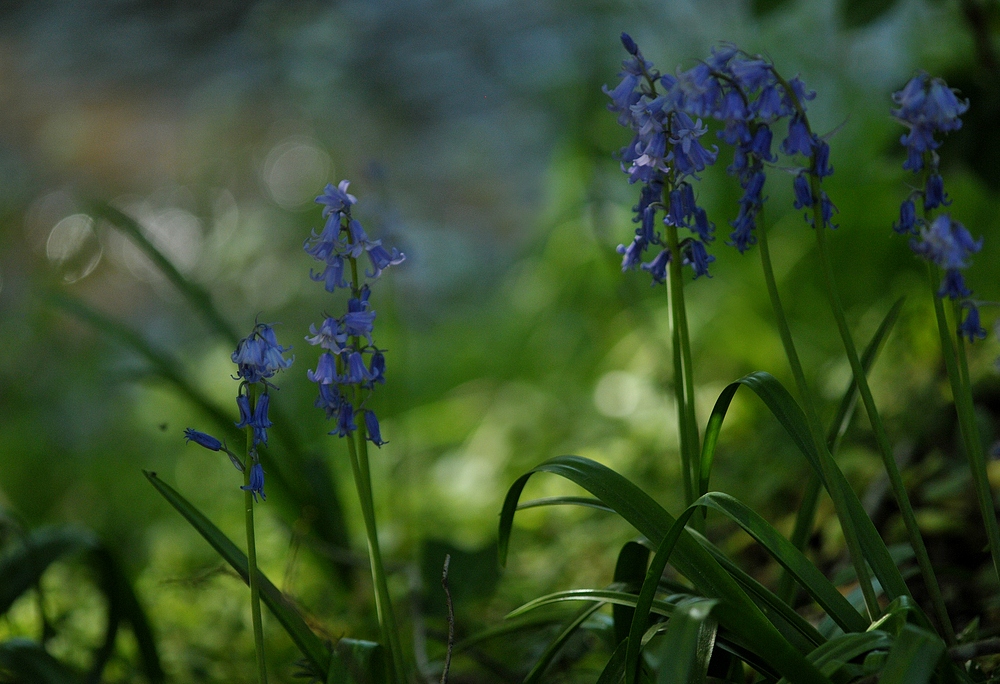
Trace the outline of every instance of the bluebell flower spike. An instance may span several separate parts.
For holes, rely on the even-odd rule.
[[[256,503],[258,499],[258,494],[263,502],[267,499],[264,490],[264,472],[262,466],[259,462],[255,462],[251,467],[249,480],[249,484],[241,486],[242,490],[251,492]]]

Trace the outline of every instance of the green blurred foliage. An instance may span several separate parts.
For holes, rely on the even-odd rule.
[[[946,76],[972,100],[966,127],[942,149],[953,214],[986,241],[968,276],[978,298],[996,300],[1000,261],[997,201],[1000,82],[969,11],[979,4],[901,0],[877,14],[851,19],[858,2],[528,3],[383,3],[248,2],[239,12],[221,4],[118,2],[115,9],[74,9],[70,2],[15,3],[0,14],[0,78],[7,96],[0,122],[0,340],[0,501],[32,524],[73,521],[97,530],[127,566],[153,619],[168,672],[175,681],[223,682],[249,679],[252,647],[245,590],[206,545],[151,490],[140,470],[156,470],[237,541],[242,533],[237,476],[226,459],[181,441],[185,426],[212,430],[207,418],[152,372],[142,356],[47,303],[53,288],[84,300],[175,356],[194,385],[235,417],[230,348],[111,225],[68,222],[94,197],[132,213],[186,277],[206,289],[234,328],[248,332],[254,320],[280,321],[279,340],[295,346],[296,364],[279,378],[275,402],[296,419],[308,451],[329,459],[354,538],[354,549],[331,549],[309,533],[310,510],[286,518],[271,501],[261,508],[258,547],[263,570],[305,610],[311,625],[328,637],[373,638],[377,631],[363,559],[362,528],[343,448],[312,406],[314,388],[304,376],[317,354],[302,340],[311,322],[344,306],[309,280],[302,242],[322,220],[310,200],[325,183],[350,178],[367,231],[406,251],[408,261],[373,289],[377,344],[388,350],[388,381],[374,403],[389,443],[372,455],[380,529],[404,618],[431,668],[443,658],[444,611],[439,566],[449,552],[459,640],[500,621],[508,609],[548,589],[608,584],[619,547],[635,534],[619,520],[587,509],[537,509],[518,514],[512,558],[498,580],[490,557],[502,495],[516,476],[550,456],[575,452],[624,472],[674,512],[681,508],[666,292],[641,273],[621,273],[615,245],[628,240],[634,195],[612,155],[627,139],[606,110],[600,85],[616,83],[620,30],[628,30],[662,71],[691,63],[723,39],[770,55],[783,73],[800,75],[819,94],[809,109],[820,132],[830,131],[834,174],[825,186],[840,210],[829,245],[856,340],[867,339],[897,296],[909,299],[873,375],[873,388],[893,439],[913,462],[912,485],[920,491],[922,521],[939,535],[942,559],[975,519],[960,501],[965,487],[922,267],[890,227],[910,184],[888,98],[917,68]],[[740,195],[723,156],[697,189],[718,231],[712,275],[687,287],[701,423],[724,384],[758,368],[789,381],[754,250],[742,256],[723,244]],[[766,190],[776,270],[805,365],[831,416],[850,375],[819,288],[811,234],[791,203],[790,177],[775,169]],[[781,529],[790,530],[806,470],[794,447],[753,397],[739,397],[729,413],[712,485],[740,498]],[[881,526],[898,541],[901,527],[879,493],[878,462],[865,418],[857,419],[840,458],[847,475],[871,500]],[[990,439],[1000,401],[994,336],[972,349],[973,370]],[[494,642],[456,660],[455,680],[482,681],[513,666]],[[742,536],[709,520],[711,532],[766,580],[776,576]],[[835,563],[842,546],[832,513],[823,508],[813,551],[822,564]],[[289,674],[297,653],[277,625],[265,619],[272,667]],[[538,476],[527,497],[578,493],[564,483]],[[984,584],[975,564],[953,568],[955,587]],[[350,587],[328,570],[333,560],[356,565]],[[544,647],[540,640],[519,646],[526,664]]]

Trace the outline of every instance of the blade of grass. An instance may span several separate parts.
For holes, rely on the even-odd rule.
[[[879,679],[880,684],[924,684],[932,678],[938,665],[942,661],[946,648],[945,643],[934,633],[907,623],[902,629],[891,649]]]
[[[619,553],[613,578],[616,583],[620,583],[627,589],[634,587],[638,592],[646,576],[650,553],[649,548],[634,541],[630,541],[625,543]],[[620,643],[628,637],[630,626],[633,622],[634,610],[615,604],[612,609],[615,639],[616,644]]]
[[[720,623],[737,633],[751,644],[780,672],[795,681],[812,684],[827,681],[776,629],[734,580],[694,538],[685,532],[678,540],[674,565],[703,592],[710,597],[722,600],[716,612]],[[640,489],[619,474],[593,461],[575,456],[563,456],[546,461],[518,479],[508,491],[501,513],[499,530],[498,551],[501,564],[505,561],[517,501],[528,479],[536,472],[551,472],[570,480],[583,487],[616,511],[654,544],[659,545],[675,519]]]
[[[316,635],[312,632],[298,613],[277,588],[263,573],[258,572],[261,598],[305,657],[320,671],[326,673],[330,669],[331,654]],[[181,495],[151,472],[144,471],[146,477],[162,496],[179,512],[245,581],[249,580],[247,556],[207,518]]]
[[[524,679],[522,684],[535,684],[540,681],[543,674],[558,653],[566,643],[570,639],[592,614],[603,606],[604,602],[597,602],[592,605],[583,607],[573,618],[566,623],[560,632],[548,645]]]
[[[281,429],[283,415],[279,411],[274,414],[273,421],[286,448],[281,458],[272,458],[267,448],[260,451],[269,475],[269,484],[279,495],[279,500],[287,505],[291,514],[298,516],[306,509],[316,512],[317,518],[310,523],[323,541],[337,548],[349,548],[349,536],[339,497],[332,485],[332,475],[324,460],[303,454],[297,440],[287,441],[291,433]],[[133,330],[94,309],[84,302],[58,291],[51,291],[48,296],[50,302],[135,351],[148,362],[156,374],[171,384],[178,392],[210,418],[229,442],[238,443],[243,439],[243,433],[235,428],[232,416],[219,408],[202,392],[195,387],[179,369],[184,366],[168,353],[155,347]],[[339,578],[349,586],[351,581],[353,570],[349,564],[341,562],[335,565]]]
[[[660,657],[660,667],[655,684],[686,684],[700,680],[704,681],[704,673],[707,669],[707,659],[703,652],[701,663],[699,658],[700,635],[718,601],[713,599],[694,599],[678,604],[666,630],[658,649]]]

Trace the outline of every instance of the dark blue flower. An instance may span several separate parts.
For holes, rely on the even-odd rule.
[[[695,280],[702,275],[708,275],[708,265],[715,260],[714,256],[708,254],[703,243],[697,240],[691,240],[688,245],[685,251],[685,255],[684,264],[692,266]]]
[[[310,332],[313,336],[304,338],[312,345],[317,345],[322,348],[327,349],[335,353],[342,351],[347,340],[347,334],[339,320],[328,316],[321,325],[318,332],[313,324],[310,325]]]
[[[381,351],[376,350],[371,357],[368,368],[371,379],[369,384],[372,386],[377,383],[384,384],[385,380],[385,358]]]
[[[239,429],[243,429],[251,425],[252,416],[252,412],[250,408],[249,399],[247,395],[240,393],[236,399],[240,415],[240,420],[234,424]]]
[[[382,245],[379,239],[373,246],[366,250],[372,266],[372,271],[366,271],[366,276],[373,279],[379,277],[382,271],[389,266],[401,264],[405,259],[405,255],[393,247],[390,253]]]
[[[968,309],[965,319],[959,327],[958,331],[959,335],[966,337],[971,344],[977,339],[985,339],[987,332],[981,325],[979,312],[977,306],[971,302],[966,302],[963,306]]]
[[[219,451],[223,449],[223,445],[221,441],[214,437],[205,433],[195,430],[192,428],[186,428],[184,435],[185,441],[193,442],[207,449],[214,451]]]
[[[323,385],[327,385],[337,382],[336,364],[336,360],[333,354],[324,352],[319,359],[316,371],[307,370],[307,376],[310,381]]]
[[[803,171],[798,174],[793,182],[793,188],[795,197],[794,208],[799,209],[813,206],[813,198],[811,188],[807,174]]]
[[[788,134],[782,143],[781,148],[782,152],[787,155],[802,154],[810,157],[812,153],[813,138],[804,119],[799,114],[795,114],[789,123]]]
[[[900,234],[917,234],[917,220],[914,201],[908,199],[901,204],[900,211],[900,218],[899,222],[893,224],[893,229]]]
[[[352,434],[357,428],[354,422],[354,409],[350,402],[346,401],[342,401],[339,406],[337,412],[337,425],[335,429],[328,434],[344,437]]]
[[[642,264],[641,269],[648,271],[651,275],[654,283],[664,283],[666,278],[666,268],[671,259],[670,249],[663,249],[651,262]]]
[[[915,252],[942,268],[949,269],[958,269],[967,267],[967,260],[970,255],[979,251],[982,246],[982,238],[978,241],[974,241],[968,231],[960,222],[952,220],[948,214],[942,214],[920,232],[920,240],[911,242],[911,246]]]
[[[255,446],[259,443],[267,444],[267,428],[271,427],[272,423],[269,419],[268,415],[269,401],[269,394],[265,393],[258,397],[250,425],[253,429],[253,445]]]
[[[342,180],[336,187],[329,183],[325,188],[323,194],[317,197],[315,201],[320,204],[324,204],[323,215],[325,217],[343,211],[356,203],[357,199],[346,191],[350,183],[348,180]]]
[[[332,254],[326,259],[327,265],[323,272],[319,273],[314,273],[311,269],[310,274],[311,279],[318,282],[324,282],[324,286],[327,292],[333,292],[338,288],[347,288],[348,284],[344,278],[345,270],[345,262],[343,257],[339,254]]]
[[[617,252],[623,255],[622,268],[623,272],[634,268],[640,265],[643,253],[649,243],[641,235],[637,235],[628,246],[620,245],[617,248]]]
[[[335,384],[319,384],[319,395],[313,404],[318,408],[324,409],[327,420],[335,416],[344,400],[340,392],[339,387]]]
[[[937,294],[940,298],[962,299],[971,295],[972,291],[965,285],[964,278],[959,269],[955,268],[949,268],[945,270],[945,274]]]
[[[932,173],[928,177],[924,193],[924,206],[925,210],[929,211],[940,206],[946,206],[951,204],[944,190],[943,179],[941,175],[937,173]]]
[[[241,486],[242,491],[250,491],[253,495],[255,503],[259,493],[261,500],[266,500],[264,489],[264,472],[262,466],[259,462],[255,462],[251,467],[249,479],[249,484]]]
[[[772,162],[777,161],[777,157],[771,153],[772,133],[768,126],[765,124],[759,126],[754,134],[751,142],[749,146],[749,151],[762,160],[768,162]]]
[[[969,107],[968,101],[959,99],[954,91],[940,78],[931,78],[927,73],[920,73],[912,78],[900,91],[891,96],[899,108],[891,110],[891,114],[911,130],[900,138],[900,143],[907,147],[908,157],[903,168],[917,173],[924,168],[924,154],[936,149],[942,144],[934,135],[958,130],[962,124],[960,117]]]
[[[238,365],[238,377],[248,382],[264,382],[278,371],[292,365],[293,359],[284,359],[283,354],[291,347],[283,347],[277,344],[273,329],[268,324],[257,324],[250,335],[240,341],[231,357],[233,362]]]
[[[826,177],[833,174],[833,168],[829,164],[829,145],[817,136],[814,136],[813,140],[814,166],[816,175],[820,178]]]
[[[374,413],[369,410],[364,410],[364,418],[367,435],[367,439],[373,442],[378,447],[380,447],[387,442],[382,439],[379,423]]]
[[[346,365],[347,367],[344,375],[340,380],[346,384],[364,384],[373,378],[364,363],[361,352],[354,351],[349,354]]]

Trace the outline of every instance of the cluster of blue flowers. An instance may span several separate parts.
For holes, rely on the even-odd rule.
[[[369,306],[370,290],[369,284],[360,284],[358,260],[366,253],[370,266],[363,274],[370,280],[376,280],[384,269],[404,262],[405,256],[396,249],[387,250],[379,240],[371,240],[359,222],[351,216],[351,208],[358,200],[346,191],[350,182],[344,179],[335,187],[330,183],[315,201],[324,206],[323,215],[328,220],[319,235],[314,232],[304,245],[305,251],[316,260],[325,263],[324,271],[311,273],[312,279],[324,283],[327,291],[333,293],[337,288],[350,289],[346,313],[339,318],[327,317],[319,327],[311,326],[308,342],[323,349],[316,368],[307,372],[309,380],[318,384],[320,393],[314,405],[325,410],[327,418],[336,420],[336,427],[329,434],[343,437],[351,435],[358,427],[356,421],[359,417],[364,421],[366,438],[378,446],[384,443],[376,415],[364,405],[376,384],[385,383],[385,354],[373,344],[372,335],[375,313]]]
[[[950,204],[939,169],[939,157],[936,151],[942,143],[937,135],[959,130],[962,124],[960,116],[968,109],[968,101],[959,99],[954,91],[941,79],[921,73],[912,78],[901,90],[893,94],[893,100],[898,108],[891,111],[891,115],[909,128],[900,141],[907,149],[907,158],[902,168],[923,176],[923,187],[916,188],[901,205],[899,222],[893,226],[897,233],[911,235],[910,246],[915,253],[945,271],[938,296],[960,301],[967,313],[959,328],[959,333],[972,341],[986,337],[976,303],[970,299],[972,292],[966,285],[961,270],[968,266],[970,256],[982,248],[982,239],[975,241],[965,227],[945,212],[931,219],[932,212]],[[922,217],[917,214],[917,201],[922,205]]]
[[[268,416],[270,388],[274,387],[269,381],[277,372],[292,365],[293,359],[287,359],[283,356],[290,348],[279,345],[272,326],[258,323],[247,337],[240,340],[231,358],[238,368],[236,379],[240,380],[237,399],[240,419],[236,424],[237,428],[252,430],[250,453],[251,467],[248,485],[240,487],[252,492],[255,500],[259,494],[262,499],[266,499],[264,492],[264,473],[257,450],[259,444],[268,445],[267,429],[273,425]],[[224,443],[211,435],[188,428],[185,432],[185,439],[213,451],[224,451],[238,470],[244,473],[245,465]],[[258,383],[263,390],[252,406],[250,386]]]
[[[821,179],[832,174],[828,143],[809,129],[804,104],[816,96],[797,77],[785,82],[767,60],[744,54],[732,45],[713,50],[709,58],[686,71],[661,76],[643,56],[630,36],[622,34],[622,42],[631,57],[623,62],[620,85],[613,89],[603,88],[612,101],[607,108],[619,114],[618,123],[632,130],[635,136],[619,155],[631,183],[643,183],[633,221],[639,224],[631,244],[618,246],[624,271],[639,266],[651,272],[654,282],[663,282],[666,265],[672,259],[668,249],[661,250],[650,262],[642,263],[643,252],[651,246],[665,244],[654,223],[657,211],[663,211],[665,225],[689,228],[693,235],[683,242],[684,263],[693,267],[695,278],[706,273],[713,258],[704,247],[713,240],[714,226],[697,204],[689,181],[717,159],[718,147],[705,148],[699,140],[707,131],[700,117],[713,118],[724,124],[717,137],[734,148],[734,161],[726,171],[737,177],[744,191],[729,243],[742,253],[755,243],[756,218],[763,204],[764,166],[778,161],[772,152],[773,126],[783,119],[789,119],[787,135],[781,143],[781,151],[788,156],[802,154],[807,160],[794,181],[796,208],[820,206],[824,223],[830,225],[835,207],[819,186]]]

